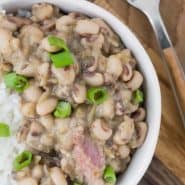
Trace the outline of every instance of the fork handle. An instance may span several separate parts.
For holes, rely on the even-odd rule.
[[[164,24],[159,12],[159,8],[155,9],[154,7],[154,9],[146,13],[146,14],[150,21],[153,27],[156,36],[158,40],[159,45],[161,49],[161,53],[163,58],[164,65],[166,69],[166,73],[168,76],[169,80],[177,105],[180,116],[185,129],[185,73],[184,73],[182,64],[180,62],[170,39]]]
[[[185,81],[185,75],[181,65],[179,65],[180,63],[178,58],[173,47],[168,47],[170,48],[163,49],[163,53],[165,58],[168,63],[169,67],[169,69],[171,73],[175,87],[176,90],[179,96],[181,104],[182,104],[182,109],[184,110],[183,112],[185,116],[185,113]]]

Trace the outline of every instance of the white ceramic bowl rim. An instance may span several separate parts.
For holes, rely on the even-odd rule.
[[[52,3],[62,8],[63,10],[71,12],[71,11],[80,12],[88,15],[94,17],[99,17],[105,20],[115,31],[120,37],[124,43],[126,47],[130,49],[138,61],[140,69],[145,77],[146,101],[147,116],[147,120],[149,127],[147,136],[145,142],[141,148],[135,153],[129,166],[125,173],[121,176],[119,180],[118,185],[136,185],[140,181],[148,167],[153,157],[157,142],[160,128],[161,110],[161,97],[159,84],[156,73],[150,59],[142,46],[138,40],[132,32],[120,21],[110,13],[98,6],[84,0],[0,0],[0,6],[7,10],[11,10],[19,8],[29,7],[31,4],[39,2],[47,2]]]

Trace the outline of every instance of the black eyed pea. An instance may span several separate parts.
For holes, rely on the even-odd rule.
[[[106,119],[112,119],[114,117],[115,113],[115,108],[114,101],[110,96],[106,101],[101,104],[97,106],[96,111],[96,116],[98,117],[102,117]]]
[[[49,97],[43,100],[38,102],[36,106],[36,110],[37,114],[42,116],[52,113],[55,109],[57,105],[58,101],[57,98],[50,96],[52,97]]]
[[[39,180],[43,177],[44,173],[43,168],[41,165],[37,165],[33,167],[32,172],[32,177],[34,177],[34,178]]]
[[[31,102],[23,104],[21,109],[23,116],[30,118],[34,118],[36,114],[36,104],[34,102]]]
[[[47,134],[43,134],[40,139],[41,144],[42,144],[47,147],[49,147],[53,146],[54,142],[54,141],[53,137]]]
[[[130,79],[131,81],[131,79],[133,75],[133,71],[132,66],[128,63],[126,64],[124,64],[123,67],[123,71],[121,77],[124,82],[128,82]]]
[[[75,102],[79,104],[84,103],[86,99],[86,90],[87,92],[86,87],[85,85],[78,84],[74,84],[72,92],[72,96]]]
[[[66,68],[55,68],[53,65],[51,69],[52,71],[52,72],[57,79],[60,85],[70,85],[74,82],[75,78],[75,71],[73,66],[70,66]]]
[[[73,17],[68,15],[65,15],[56,20],[56,29],[59,31],[65,31],[63,32],[68,31],[68,28],[72,25],[74,25],[76,21]]]
[[[60,168],[56,167],[52,168],[51,168],[50,172],[51,178],[55,185],[67,185],[67,182],[63,172],[62,172]]]
[[[104,78],[102,74],[97,72],[92,72],[94,73],[85,73],[83,74],[83,78],[87,84],[91,86],[96,86],[94,87],[99,86],[103,85],[104,81]]]
[[[136,71],[134,71],[133,74],[133,76],[131,80],[127,82],[127,84],[128,88],[132,90],[133,91],[137,90],[138,89],[139,89],[143,82],[143,77],[140,72]]]
[[[143,143],[145,139],[147,132],[147,124],[144,122],[137,122],[136,124],[135,122],[136,132],[137,133],[135,133],[133,138],[129,144],[131,148],[136,148],[140,147]]]
[[[79,20],[77,23],[76,28],[75,26],[75,31],[80,35],[94,34],[98,34],[98,33],[100,29],[99,25],[94,22],[90,20]]]
[[[107,63],[107,73],[111,74],[116,80],[118,79],[122,72],[122,64],[118,57],[117,57],[114,55],[113,55],[109,57]]]
[[[24,26],[21,30],[22,40],[24,46],[28,45],[32,45],[36,43],[39,44],[40,44],[40,43],[42,40],[44,36],[43,32],[37,27],[32,25],[28,25]]]
[[[26,89],[25,90],[23,93],[23,96],[26,101],[35,102],[37,102],[40,97],[42,93],[42,92],[41,88],[35,85],[31,85]]]
[[[146,115],[146,112],[144,108],[139,108],[139,109],[132,113],[131,116],[134,120],[136,122],[140,122],[144,120]]]
[[[5,29],[1,28],[0,29],[0,44],[1,42],[0,49],[0,53],[7,56],[11,54],[12,49],[11,46],[11,42],[13,38],[11,32]]]
[[[37,180],[31,177],[27,177],[25,178],[24,178],[18,182],[18,185],[38,185],[38,182],[36,181]]]
[[[44,21],[42,20],[47,19],[53,16],[54,10],[52,6],[48,4],[44,3],[39,3],[41,4],[36,4],[32,6],[32,14],[36,20],[37,21]]]
[[[52,128],[54,124],[54,119],[52,115],[50,113],[49,115],[41,116],[39,119],[40,123],[49,131],[51,131]]]
[[[118,152],[120,156],[120,157],[124,159],[128,157],[130,153],[130,149],[127,145],[123,145],[119,147]]]
[[[92,124],[91,127],[91,131],[93,136],[98,139],[104,141],[108,140],[111,137],[112,133],[112,129],[108,127],[108,122],[107,124],[104,120],[100,119],[96,119]]]
[[[125,117],[125,121],[121,123],[120,124],[117,129],[113,138],[113,140],[116,144],[120,145],[124,145],[128,143],[131,139],[133,135],[135,130],[134,125],[134,121],[128,117],[126,115]]]

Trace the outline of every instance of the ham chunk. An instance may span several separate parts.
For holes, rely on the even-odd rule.
[[[93,184],[99,185],[103,185],[104,183],[101,177],[102,175],[105,164],[105,157],[104,159],[103,151],[94,143],[88,138],[84,137],[81,137],[81,138],[78,142],[74,147],[73,154],[74,159],[76,163],[76,173],[81,174],[87,183],[89,185],[95,185]]]

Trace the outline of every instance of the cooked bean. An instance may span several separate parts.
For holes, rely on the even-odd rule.
[[[99,86],[103,85],[104,81],[103,75],[100,73],[84,73],[83,77],[86,83],[91,86]]]
[[[40,97],[42,93],[42,92],[41,88],[33,84],[34,85],[31,85],[24,91],[23,96],[26,101],[35,102],[37,102]]]
[[[73,134],[72,130],[70,130],[66,132],[62,134],[61,135],[59,131],[58,133],[58,137],[56,138],[58,138],[58,142],[59,146],[62,146],[62,149],[66,151],[71,151],[74,145]]]
[[[131,90],[135,91],[136,90],[142,85],[143,81],[143,77],[140,72],[136,71],[133,72],[133,77],[132,78],[127,84],[127,85]]]
[[[136,148],[140,147],[143,143],[147,133],[147,124],[144,122],[137,122],[136,124],[135,122],[136,132],[134,136],[129,145],[132,147],[130,148]]]
[[[131,139],[134,133],[134,124],[133,120],[128,117],[126,117],[124,122],[123,122],[119,125],[115,134],[113,138],[114,142],[119,145],[123,145],[128,143]]]
[[[93,34],[98,34],[100,28],[99,25],[94,22],[90,20],[79,20],[77,23],[76,28],[75,26],[75,30],[78,34],[82,35]]]
[[[121,62],[118,57],[114,56],[110,56],[108,59],[107,64],[107,72],[111,74],[116,78],[114,79],[118,79],[119,75],[120,76],[122,72],[122,66]]]
[[[37,181],[33,178],[29,177],[27,177],[23,179],[18,182],[19,185],[38,185]]]
[[[69,129],[70,119],[68,118],[64,119],[55,119],[55,123],[57,131],[58,132],[61,134],[62,134],[68,131]]]
[[[67,185],[67,182],[63,173],[60,168],[55,167],[51,169],[50,174],[53,181],[55,185]]]
[[[123,145],[119,147],[118,154],[119,152],[120,157],[124,159],[128,157],[130,153],[130,149],[127,145]]]
[[[115,113],[114,106],[114,102],[112,98],[110,98],[103,103],[97,106],[96,113],[96,114],[98,117],[102,117],[108,119],[112,119],[114,117]]]
[[[57,98],[53,97],[48,97],[48,98],[42,101],[37,103],[36,108],[37,115],[38,114],[42,116],[46,115],[52,112],[53,112],[56,107],[58,102]]]
[[[31,24],[33,22],[31,20],[26,18],[13,16],[8,16],[7,18],[9,19],[7,20],[15,24],[17,26],[15,27],[19,27],[18,28],[22,26]]]
[[[53,16],[54,10],[52,6],[48,4],[44,3],[39,3],[41,4],[34,4],[32,7],[32,14],[36,19],[38,21],[44,21],[42,20],[47,19]]]
[[[47,83],[49,77],[50,71],[50,64],[48,63],[41,63],[43,64],[39,65],[39,67],[37,71],[38,73],[38,78],[37,76],[39,83],[40,86],[45,86]]]
[[[144,120],[146,115],[146,111],[142,108],[139,108],[139,109],[132,113],[131,117],[133,118],[135,122],[140,122]]]
[[[0,63],[0,75],[2,73],[6,73],[12,71],[12,65],[8,63]]]
[[[72,16],[67,16],[65,15],[63,16],[56,21],[56,29],[59,31],[68,31],[68,27],[74,25],[76,21]]]
[[[55,46],[51,46],[48,41],[48,37],[47,37],[43,39],[41,43],[41,48],[42,48],[49,52],[56,52],[60,50],[61,49]]]
[[[78,84],[74,84],[74,86],[72,92],[72,96],[75,102],[79,104],[84,103],[86,99],[86,86],[84,85]]]
[[[31,124],[30,131],[31,136],[36,137],[40,136],[43,132],[44,130],[42,126],[41,127],[40,123],[36,122],[32,122]]]
[[[41,165],[37,165],[33,167],[32,172],[32,177],[39,180],[43,177],[44,173],[43,168]]]
[[[24,46],[28,45],[32,45],[36,43],[39,44],[42,40],[44,35],[42,31],[37,27],[32,25],[28,25],[24,26],[21,30],[21,35],[23,40],[22,41]]]
[[[34,102],[28,102],[30,103],[26,103],[22,105],[22,110],[21,110],[23,115],[26,117],[30,118],[34,118],[36,114],[36,106]]]
[[[12,32],[17,30],[17,25],[14,23],[10,21],[6,18],[5,17],[1,17],[0,20],[1,28],[3,28],[7,30],[12,31]]]
[[[69,85],[73,83],[75,79],[75,72],[73,66],[72,66],[65,68],[55,68],[53,65],[52,67],[52,71],[55,76],[57,79],[59,83],[59,84],[64,85]]]
[[[126,114],[130,114],[135,112],[135,110],[136,112],[139,106],[138,104],[134,104],[130,102],[126,105],[126,107],[124,113]]]
[[[109,129],[108,122],[107,124],[104,120],[100,119],[96,119],[92,124],[91,126],[91,130],[94,137],[95,136],[97,139],[102,140],[104,141],[109,139],[111,137],[112,133],[112,129],[110,127]]]
[[[124,64],[123,67],[123,71],[121,77],[124,82],[128,82],[130,79],[131,81],[131,79],[133,75],[133,71],[132,66],[128,63],[126,64]]]
[[[54,142],[54,140],[52,136],[45,134],[41,136],[40,140],[41,144],[42,144],[47,147],[49,147],[53,146]]]
[[[11,32],[5,29],[0,28],[0,44],[1,42],[0,47],[0,53],[6,55],[6,56],[10,54],[11,54],[12,49],[11,46],[12,37]]]
[[[29,77],[33,77],[35,76],[39,65],[40,65],[40,61],[36,60],[38,59],[33,58],[31,62],[30,61],[26,63],[23,61],[21,62],[20,60],[20,63],[14,67],[14,70],[19,74]]]
[[[41,116],[39,119],[40,123],[49,131],[51,131],[53,126],[54,126],[54,120],[53,116],[49,114],[50,115]]]

